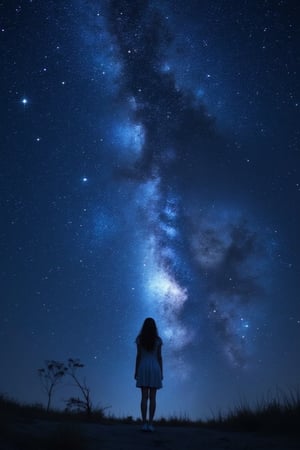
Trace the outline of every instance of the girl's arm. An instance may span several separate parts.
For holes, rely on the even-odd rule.
[[[140,363],[141,357],[140,345],[138,343],[137,346],[137,351],[135,367],[135,373],[134,378],[137,379],[138,368]]]
[[[157,357],[158,361],[161,371],[161,376],[163,380],[163,363],[162,358],[161,347],[163,346],[159,345],[158,348],[157,353]]]

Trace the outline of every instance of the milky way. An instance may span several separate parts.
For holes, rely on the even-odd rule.
[[[193,315],[205,317],[211,325],[211,329],[230,364],[245,368],[254,346],[255,336],[259,328],[258,314],[265,287],[266,270],[262,270],[269,262],[268,247],[270,238],[263,239],[255,224],[245,211],[233,210],[225,203],[218,205],[208,204],[205,197],[204,184],[201,180],[206,152],[226,152],[226,141],[219,133],[212,118],[199,98],[199,93],[193,93],[177,84],[175,76],[168,67],[168,48],[173,39],[168,23],[168,19],[153,2],[127,2],[113,1],[106,4],[98,14],[101,25],[101,36],[109,50],[106,54],[93,52],[95,58],[102,59],[101,67],[109,76],[115,103],[115,114],[120,115],[111,129],[111,140],[118,155],[118,175],[136,185],[136,194],[129,199],[130,209],[136,208],[137,220],[134,226],[144,237],[140,266],[143,274],[144,300],[152,305],[154,314],[161,324],[163,339],[173,351],[174,364],[178,357],[178,352],[196,340],[199,333],[199,323],[190,323],[189,316]],[[180,369],[178,375],[186,376],[189,364],[186,360],[186,370]]]

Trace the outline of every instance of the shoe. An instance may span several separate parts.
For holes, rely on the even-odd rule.
[[[151,432],[155,431],[155,429],[153,425],[151,424],[148,425],[148,430]]]
[[[142,426],[141,430],[144,431],[148,431],[148,426],[145,422]]]

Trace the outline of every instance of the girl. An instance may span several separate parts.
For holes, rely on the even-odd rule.
[[[141,388],[141,412],[143,424],[141,430],[148,431],[146,430],[153,431],[153,422],[156,406],[156,391],[162,387],[163,371],[162,357],[161,353],[162,341],[158,334],[157,328],[154,319],[148,317],[144,322],[141,330],[136,339],[137,349],[135,372],[136,386]],[[147,407],[148,399],[150,400],[149,409],[149,423],[147,426]]]

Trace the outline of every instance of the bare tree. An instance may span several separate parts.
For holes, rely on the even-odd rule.
[[[45,360],[45,368],[38,369],[38,372],[43,388],[46,392],[48,397],[47,408],[47,412],[49,411],[53,393],[54,389],[64,376],[66,374],[67,370],[64,363],[58,361],[52,360]]]
[[[83,399],[76,397],[71,397],[66,403],[68,409],[74,409],[81,410],[85,411],[88,416],[90,416],[92,411],[92,404],[90,396],[90,390],[86,384],[86,380],[80,381],[76,373],[79,368],[83,368],[84,364],[80,362],[80,359],[76,359],[68,358],[68,365],[66,373],[74,380],[75,384],[79,389],[83,395]]]

